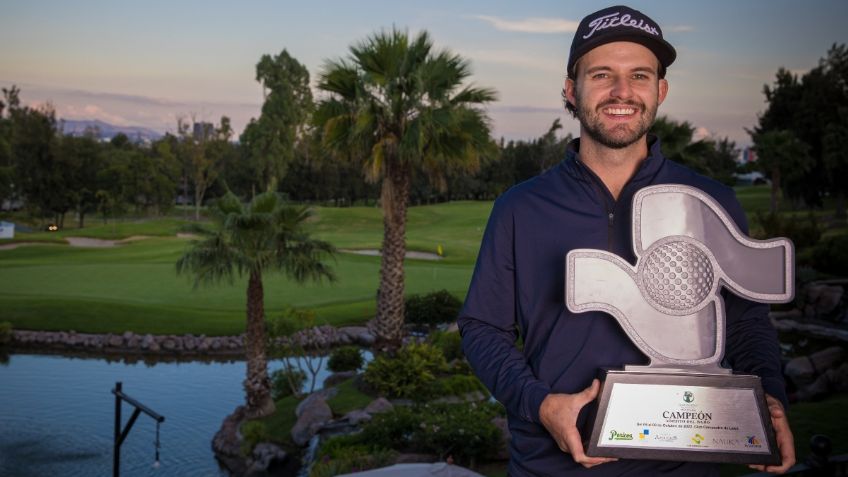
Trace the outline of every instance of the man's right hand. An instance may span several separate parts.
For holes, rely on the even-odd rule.
[[[581,437],[576,426],[578,414],[583,407],[597,397],[600,386],[599,380],[595,379],[589,387],[576,394],[561,394],[551,393],[542,402],[539,412],[541,422],[555,440],[562,451],[570,453],[575,461],[588,469],[597,465],[618,460],[613,458],[590,457],[585,455]]]

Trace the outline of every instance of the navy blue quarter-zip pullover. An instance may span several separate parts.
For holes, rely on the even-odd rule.
[[[627,364],[647,364],[647,360],[610,315],[599,312],[574,314],[566,310],[564,296],[564,260],[571,249],[592,248],[610,251],[635,264],[631,241],[631,201],[636,191],[648,185],[672,183],[697,187],[717,199],[745,234],[748,230],[743,211],[731,189],[662,157],[659,139],[649,136],[649,154],[615,200],[600,179],[580,161],[579,138],[570,144],[564,161],[541,175],[513,187],[496,200],[482,242],[470,289],[458,321],[465,353],[476,374],[506,408],[511,432],[509,476],[625,475],[717,475],[716,467],[708,464],[623,460],[585,469],[560,449],[539,420],[539,406],[549,393],[576,393],[589,386],[600,368],[620,368]],[[725,293],[727,328],[725,366],[762,377],[765,392],[786,403],[777,338],[768,318],[768,307]],[[519,335],[524,339],[522,351],[514,346]],[[585,425],[585,413],[581,413],[577,428]]]

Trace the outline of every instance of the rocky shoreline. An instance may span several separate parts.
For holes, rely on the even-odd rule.
[[[207,356],[240,357],[244,356],[244,334],[233,336],[211,336],[187,334],[181,335],[165,335],[139,334],[129,331],[122,334],[111,334],[78,333],[74,331],[44,331],[14,330],[12,334],[11,349],[16,350],[73,352],[91,352],[109,354],[135,354],[170,357],[178,356]],[[289,337],[278,338],[274,344],[281,346],[297,344],[307,349],[324,349],[345,345],[371,346],[374,342],[374,337],[365,326],[334,327],[327,325],[297,332]]]

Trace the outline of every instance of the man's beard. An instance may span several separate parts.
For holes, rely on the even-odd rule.
[[[609,101],[601,105],[595,110],[583,105],[578,98],[576,102],[577,117],[585,133],[595,141],[607,147],[614,149],[622,149],[635,143],[645,135],[653,124],[657,110],[657,105],[648,111],[643,103],[632,101]],[[605,129],[599,111],[609,105],[625,105],[635,108],[638,115],[638,120],[633,130],[628,124],[618,124],[609,129]]]

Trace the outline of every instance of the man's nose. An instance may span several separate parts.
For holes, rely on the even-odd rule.
[[[610,95],[615,98],[628,99],[632,96],[633,93],[629,78],[625,76],[621,76],[616,78],[612,86],[612,91],[611,89]]]

